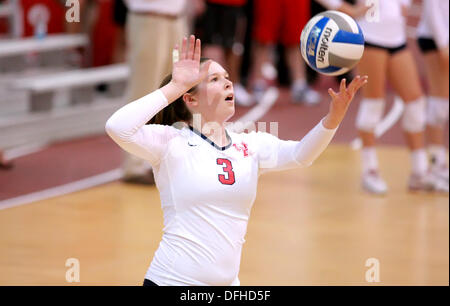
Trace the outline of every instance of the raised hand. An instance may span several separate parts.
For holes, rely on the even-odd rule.
[[[177,87],[187,91],[188,90],[197,85],[207,76],[209,67],[211,61],[206,62],[202,67],[200,67],[201,49],[201,43],[200,39],[195,39],[195,35],[191,35],[189,39],[189,47],[188,44],[188,39],[184,36],[180,52],[177,44],[174,49],[175,54],[178,53],[179,60],[173,63],[172,78],[172,82],[177,85]]]
[[[354,96],[359,89],[366,84],[368,80],[368,76],[362,76],[364,77],[356,76],[347,88],[346,85],[346,79],[342,79],[340,85],[340,89],[338,93],[335,92],[330,88],[328,92],[332,99],[330,106],[329,112],[325,119],[323,123],[326,128],[333,129],[337,127],[343,119]]]

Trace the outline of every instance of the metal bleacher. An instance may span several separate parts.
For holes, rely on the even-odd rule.
[[[58,141],[104,133],[104,125],[108,117],[123,104],[126,81],[129,75],[129,67],[125,64],[120,64],[82,69],[73,65],[67,65],[67,57],[73,49],[87,46],[89,42],[85,35],[49,35],[42,39],[29,38],[25,39],[0,39],[0,152],[7,161],[19,156],[7,153],[22,147],[32,147],[41,148],[46,145]],[[97,91],[99,84],[107,90]],[[29,61],[30,53],[33,65],[29,65]],[[21,150],[27,153],[31,150]]]

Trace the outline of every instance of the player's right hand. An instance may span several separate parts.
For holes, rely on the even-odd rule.
[[[174,49],[175,55],[178,51],[178,60],[173,63],[172,78],[172,83],[178,87],[186,91],[199,84],[208,74],[209,67],[212,61],[208,61],[200,65],[201,51],[201,43],[200,39],[196,39],[194,35],[190,35],[188,47],[188,38],[184,36],[181,49],[180,51],[177,44]]]

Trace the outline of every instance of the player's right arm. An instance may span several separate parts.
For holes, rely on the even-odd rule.
[[[339,92],[337,93],[330,88],[328,91],[331,97],[331,101],[328,114],[306,135],[299,141],[289,141],[281,140],[274,136],[267,133],[257,133],[253,134],[256,139],[258,150],[259,166],[262,173],[270,171],[275,171],[291,169],[299,167],[308,167],[317,159],[326,148],[331,141],[338,127],[346,115],[349,106],[358,90],[367,83],[367,76],[356,76],[347,88],[346,84],[346,80],[342,79]]]
[[[158,164],[165,152],[168,141],[176,135],[176,129],[172,127],[168,126],[152,124],[147,126],[146,123],[165,107],[180,97],[190,89],[200,83],[206,76],[211,62],[207,62],[200,68],[200,40],[195,41],[195,37],[191,35],[189,49],[187,46],[187,38],[183,39],[182,46],[178,61],[173,65],[172,76],[172,80],[165,86],[149,94],[126,105],[115,112],[108,120],[105,127],[107,134],[120,146],[128,152],[149,161],[153,164]],[[174,51],[178,52],[178,47],[176,46]]]
[[[195,39],[195,35],[191,35],[190,37],[189,48],[187,45],[187,37],[183,39],[181,51],[179,54],[179,60],[174,61],[171,81],[165,86],[161,88],[161,90],[167,98],[170,103],[174,101],[189,90],[200,83],[207,75],[211,61],[207,61],[200,67],[201,51],[201,43],[200,39]],[[178,54],[178,46],[175,46],[174,53]]]

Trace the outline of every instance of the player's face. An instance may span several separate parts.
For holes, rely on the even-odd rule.
[[[235,102],[233,85],[226,70],[219,64],[215,62],[212,62],[209,69],[208,74],[204,81],[198,85],[198,89],[194,96],[198,101],[195,111],[202,115],[202,120],[210,121],[214,121],[220,124],[226,121],[234,115],[235,109]]]

